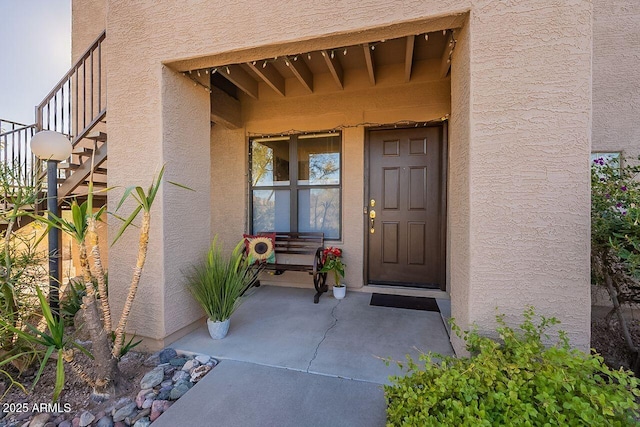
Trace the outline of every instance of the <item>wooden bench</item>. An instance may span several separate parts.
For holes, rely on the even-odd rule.
[[[314,303],[318,303],[320,296],[329,289],[326,283],[327,273],[320,272],[323,266],[322,253],[324,249],[324,233],[320,232],[275,232],[276,236],[275,243],[276,263],[272,263],[264,264],[265,270],[274,271],[274,275],[279,275],[287,271],[298,271],[307,272],[313,276],[313,280],[316,293],[314,297]],[[296,256],[303,255],[308,262],[301,263],[299,257],[295,261],[298,263],[279,263],[277,258],[288,255]],[[257,234],[265,234],[263,232]]]

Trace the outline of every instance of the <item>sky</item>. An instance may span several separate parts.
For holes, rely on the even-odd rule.
[[[34,108],[45,97],[71,66],[71,0],[0,0],[0,119],[10,120],[26,124],[34,124]]]

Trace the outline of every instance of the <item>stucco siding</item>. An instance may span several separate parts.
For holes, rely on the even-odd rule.
[[[512,322],[527,304],[534,305],[540,314],[557,315],[575,345],[583,349],[589,348],[589,254],[590,220],[589,160],[591,117],[591,6],[589,1],[561,2],[518,2],[509,8],[492,3],[490,8],[480,8],[471,18],[471,143],[470,154],[471,210],[470,227],[471,268],[469,282],[469,317],[485,329],[492,324],[496,311],[505,313]],[[485,12],[491,15],[491,25],[486,25]]]
[[[225,249],[230,250],[242,239],[242,234],[246,232],[246,226],[248,213],[247,192],[248,185],[247,166],[247,143],[244,129],[229,130],[219,125],[214,125],[211,129],[211,203],[210,207],[211,215],[211,238],[216,235]]]
[[[452,110],[449,131],[448,155],[449,159],[447,183],[447,270],[452,316],[461,325],[468,325],[470,317],[469,309],[470,288],[462,284],[469,283],[470,261],[470,208],[471,198],[470,167],[470,105],[469,101],[471,92],[470,57],[471,48],[468,23],[457,34],[457,44],[453,59],[454,66],[451,71],[451,88]],[[464,344],[454,335],[451,340],[458,355],[464,348]]]
[[[594,35],[593,58],[593,134],[592,151],[623,151],[626,157],[634,159],[640,154],[640,126],[638,126],[640,106],[640,2],[634,0],[594,0],[594,16],[593,29]]]
[[[106,18],[107,0],[72,0],[72,61],[75,62],[86,50],[91,44],[102,32],[106,27]]]
[[[588,157],[591,146],[591,59],[592,25],[591,4],[589,0],[517,2],[491,0],[405,1],[396,5],[372,0],[316,3],[302,7],[298,1],[250,1],[237,3],[165,1],[160,8],[155,1],[126,2],[110,0],[107,7],[109,119],[109,186],[145,182],[160,163],[179,161],[172,178],[190,183],[198,174],[176,157],[177,139],[170,127],[175,128],[197,147],[192,155],[185,149],[186,158],[203,167],[207,184],[210,171],[200,161],[211,158],[212,177],[221,162],[201,147],[217,147],[226,139],[240,141],[240,131],[210,135],[207,115],[195,110],[206,107],[208,94],[172,70],[216,66],[443,29],[462,25],[461,13],[470,12],[452,63],[450,145],[451,183],[461,187],[450,188],[450,284],[455,314],[464,326],[476,320],[482,329],[490,329],[496,306],[513,320],[527,302],[536,306],[541,314],[559,316],[576,346],[587,350],[589,339],[589,210]],[[129,328],[144,336],[165,337],[191,319],[175,319],[192,305],[177,290],[177,271],[190,263],[224,218],[220,212],[203,218],[212,228],[207,236],[191,234],[182,241],[193,250],[175,251],[179,202],[191,203],[196,196],[185,195],[183,199],[166,194],[153,212],[161,223],[152,233],[148,264],[142,285],[148,315],[135,315]],[[383,78],[371,91],[371,105],[361,108],[358,94],[340,101],[340,95],[321,91],[307,99],[315,105],[314,129],[331,128],[337,124],[370,121],[420,120],[448,106],[407,93],[402,107],[387,107],[400,87],[385,86]],[[277,101],[261,94],[261,101],[242,101],[246,132],[269,132],[295,128],[306,120],[296,96]],[[344,173],[360,173],[364,132],[357,128],[344,130],[345,154],[355,161]],[[129,237],[120,250],[112,251],[111,269],[117,284],[131,270],[123,262],[135,253],[135,244]],[[216,192],[195,201],[197,209],[181,210],[180,221],[189,225],[203,221],[200,209],[218,201]],[[362,225],[345,232],[346,254],[362,252]],[[356,226],[362,222],[362,198],[344,204],[343,214]],[[415,82],[421,94],[442,93],[442,86],[432,81]],[[233,181],[231,212],[238,212],[240,185]],[[230,159],[245,158],[246,135],[242,136],[242,148],[231,147]],[[356,198],[362,178],[344,186],[345,195]],[[232,177],[244,177],[246,167],[242,159]],[[349,258],[350,275],[355,275],[361,261]],[[229,230],[240,228],[240,218],[233,217]],[[334,109],[332,101],[345,102],[344,111]],[[225,229],[225,242],[232,236]]]
[[[162,150],[163,162],[166,166],[166,178],[161,191],[163,218],[157,225],[162,227],[162,240],[164,283],[164,336],[174,334],[202,317],[202,311],[186,289],[184,275],[192,265],[203,259],[209,247],[211,231],[211,186],[209,178],[211,174],[210,152],[209,94],[187,82],[184,78],[163,67],[162,94]],[[169,184],[175,182],[191,190]],[[188,116],[193,122],[183,120]]]

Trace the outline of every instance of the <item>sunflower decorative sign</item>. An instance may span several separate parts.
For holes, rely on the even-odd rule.
[[[258,235],[243,235],[245,240],[246,250],[250,263],[275,263],[275,252],[274,247],[275,237],[275,233],[265,233]]]

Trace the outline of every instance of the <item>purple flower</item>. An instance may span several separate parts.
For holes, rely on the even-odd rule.
[[[605,194],[605,198],[608,199],[610,199],[610,194],[606,193],[608,194]]]
[[[622,192],[627,191],[627,187],[626,186],[622,186],[621,189]]]
[[[616,207],[618,208],[622,207],[622,203],[621,202],[617,202],[619,203],[616,203]]]
[[[602,177],[601,179],[600,177],[600,181],[602,182],[605,182],[606,180],[606,179]]]

